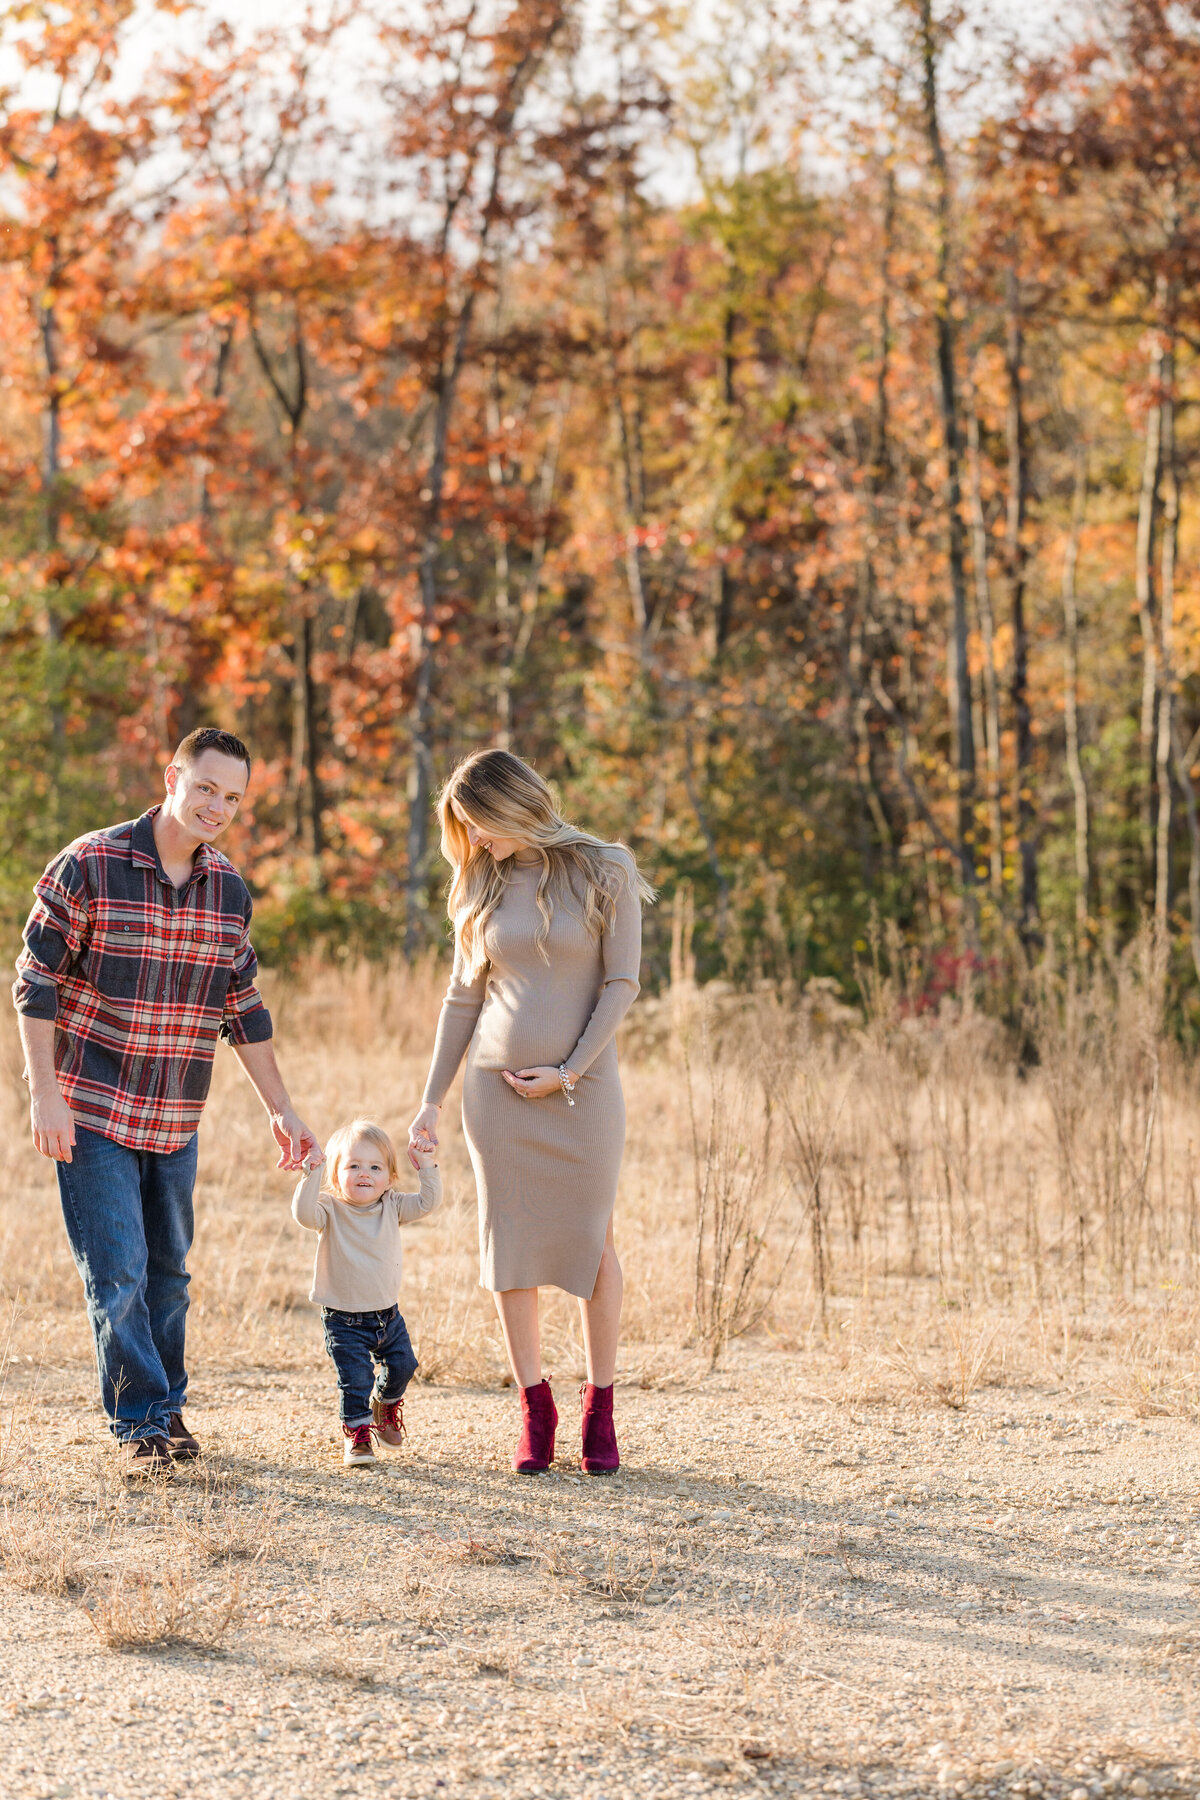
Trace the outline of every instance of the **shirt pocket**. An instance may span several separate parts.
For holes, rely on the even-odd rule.
[[[198,916],[186,926],[179,945],[176,996],[182,1003],[218,1013],[223,1010],[243,929],[241,918],[209,913]]]
[[[152,997],[159,946],[153,927],[144,917],[112,907],[102,907],[98,913],[83,961],[84,973],[91,984],[103,997],[124,1002]]]

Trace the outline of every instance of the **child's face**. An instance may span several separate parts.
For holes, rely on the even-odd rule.
[[[351,1144],[340,1162],[338,1172],[338,1185],[342,1196],[349,1204],[368,1205],[377,1201],[390,1184],[386,1157],[366,1139],[360,1139]]]

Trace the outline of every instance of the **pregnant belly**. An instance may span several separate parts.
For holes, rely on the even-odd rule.
[[[471,1047],[470,1060],[475,1067],[487,1069],[514,1069],[533,1066],[557,1066],[571,1055],[597,1002],[595,993],[572,995],[555,992],[552,1008],[545,1005],[518,1005],[503,997],[485,1003]]]

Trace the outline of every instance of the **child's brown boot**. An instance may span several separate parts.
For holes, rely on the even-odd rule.
[[[365,1423],[354,1427],[343,1425],[344,1442],[343,1449],[343,1464],[347,1466],[374,1464],[376,1459],[372,1442],[371,1426]]]
[[[374,1397],[372,1404],[375,1435],[390,1447],[400,1447],[407,1434],[403,1414],[403,1399],[388,1402]]]

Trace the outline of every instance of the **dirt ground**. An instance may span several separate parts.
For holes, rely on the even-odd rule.
[[[6,1376],[18,1426],[4,1480],[5,1577],[0,1625],[0,1792],[9,1800],[48,1796],[446,1796],[683,1796],[734,1790],[828,1795],[1192,1793],[1200,1790],[1197,1699],[1200,1431],[1179,1419],[1139,1419],[1127,1403],[1050,1388],[981,1388],[961,1412],[915,1399],[838,1403],[835,1369],[818,1358],[741,1346],[717,1375],[617,1390],[626,1466],[608,1481],[580,1477],[574,1389],[560,1380],[560,1458],[549,1476],[522,1479],[508,1470],[516,1402],[510,1390],[414,1386],[408,1446],[371,1469],[342,1471],[332,1423],[332,1379],[322,1362],[283,1372],[247,1365],[202,1370],[189,1416],[209,1453],[163,1490],[129,1491],[94,1416],[88,1367],[15,1361]]]
[[[537,1479],[510,1472],[517,1411],[492,1308],[478,1286],[474,1189],[453,1103],[443,1117],[445,1205],[407,1238],[402,1302],[423,1367],[408,1404],[408,1446],[369,1470],[342,1470],[333,1379],[308,1291],[313,1246],[288,1217],[292,1180],[275,1172],[263,1115],[229,1056],[219,1057],[202,1133],[189,1339],[190,1418],[208,1453],[163,1491],[130,1491],[98,1415],[88,1335],[49,1166],[30,1151],[15,1032],[0,1023],[0,1800],[300,1800],[337,1794],[415,1800],[604,1800],[741,1791],[841,1795],[1200,1793],[1200,1194],[1191,1146],[1200,1141],[1200,1083],[1129,1014],[1113,1013],[1112,1043],[1141,1063],[1049,1057],[1038,1080],[1015,1071],[975,1014],[794,1049],[794,1142],[771,1120],[770,1157],[754,1084],[758,1038],[779,1025],[768,1006],[750,1042],[709,1070],[684,996],[643,1003],[621,1049],[630,1128],[615,1225],[627,1280],[616,1406],[625,1464],[619,1477],[589,1481],[578,1474],[579,1325],[573,1302],[547,1294],[542,1338],[562,1417],[557,1468]],[[363,1111],[401,1135],[420,1094],[444,971],[326,971],[270,995],[292,1095],[320,1134]],[[725,1243],[768,1244],[748,1288],[754,1320],[711,1373],[703,1331],[740,1290],[739,1264],[718,1259],[717,1200]],[[1056,1105],[1078,1087],[1092,1110],[1069,1117],[1073,1162],[1057,1167]],[[814,1210],[809,1151],[821,1164],[822,1213]]]

